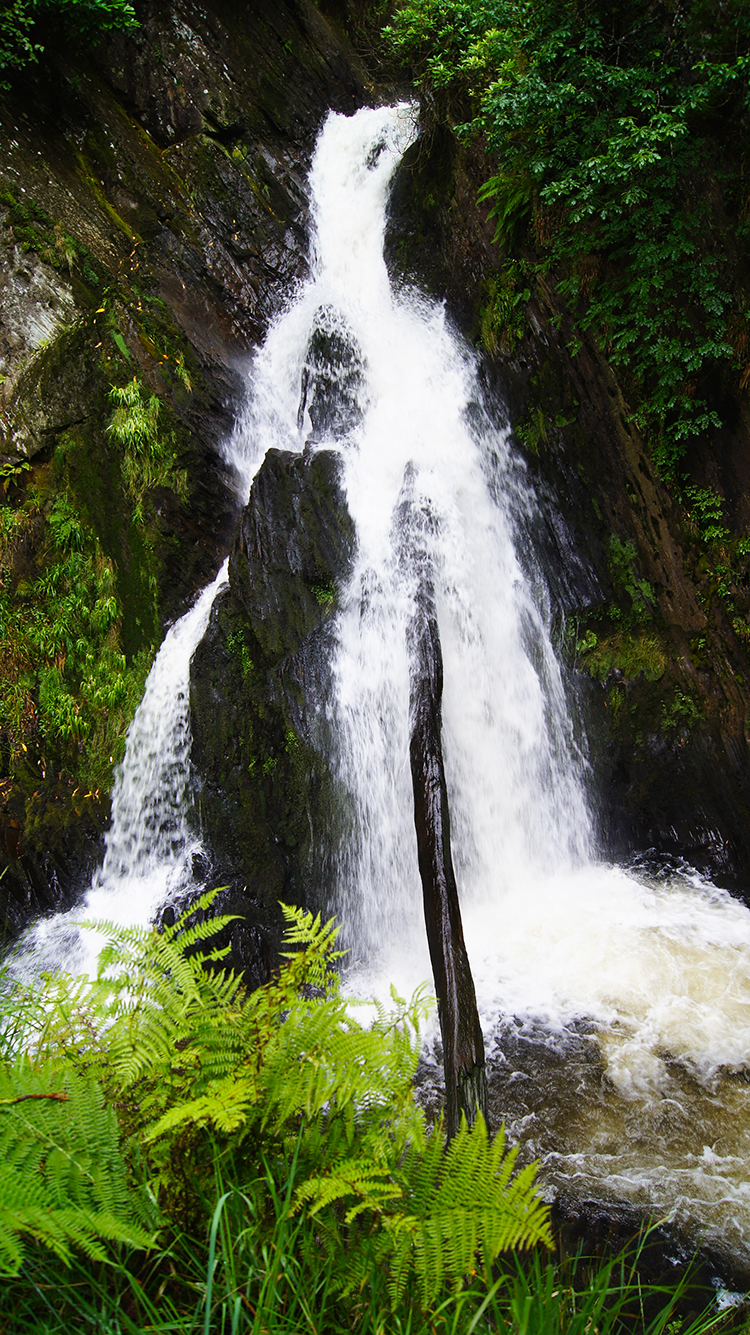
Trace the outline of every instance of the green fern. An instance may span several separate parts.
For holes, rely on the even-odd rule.
[[[354,1020],[351,1004],[340,995],[338,977],[329,965],[340,955],[334,948],[338,928],[284,905],[289,928],[284,943],[303,947],[283,954],[286,961],[273,983],[241,997],[230,1012],[212,1016],[201,1015],[201,1032],[195,1046],[199,1057],[190,1074],[190,1099],[171,1099],[162,1116],[151,1125],[146,1135],[151,1142],[192,1125],[245,1136],[252,1124],[256,1133],[280,1137],[301,1118],[305,1127],[305,1147],[320,1137],[316,1119],[323,1117],[328,1162],[339,1135],[350,1149],[356,1131],[357,1143],[364,1144],[368,1133],[382,1137],[384,1124],[389,1124],[388,1142],[402,1151],[407,1141],[421,1135],[421,1116],[414,1107],[411,1084],[418,1057],[418,1024],[425,1005],[421,995],[409,1004],[397,999],[395,1010],[388,1014],[380,1007],[377,1020],[368,1030]],[[206,1063],[206,1052],[215,1045],[222,1062]],[[228,1044],[228,1028],[234,1031],[235,1044]]]
[[[362,1286],[373,1264],[389,1267],[389,1289],[394,1307],[399,1303],[412,1276],[416,1278],[424,1306],[433,1303],[446,1284],[457,1289],[479,1260],[486,1274],[500,1252],[539,1245],[552,1246],[548,1208],[535,1191],[536,1165],[529,1165],[514,1175],[517,1147],[506,1153],[504,1131],[491,1141],[482,1117],[471,1131],[465,1122],[445,1153],[441,1123],[435,1129],[426,1147],[412,1145],[401,1167],[359,1158],[342,1162],[326,1175],[312,1177],[297,1190],[297,1208],[304,1204],[315,1215],[333,1204],[354,1198],[344,1217],[349,1225],[367,1210],[375,1215],[382,1232],[374,1247],[353,1248],[343,1285],[348,1291]]]
[[[15,1039],[37,1054],[59,1056],[100,1079],[110,1099],[117,1101],[123,1128],[149,1145],[153,1190],[168,1186],[181,1145],[198,1133],[218,1134],[236,1149],[250,1136],[256,1153],[260,1145],[280,1146],[303,1125],[302,1161],[312,1171],[351,1156],[355,1145],[366,1160],[396,1157],[423,1136],[423,1119],[413,1100],[412,1081],[419,1053],[418,1026],[426,1005],[420,996],[410,1005],[397,998],[393,1012],[382,1009],[369,1029],[356,1022],[351,1005],[341,996],[335,968],[337,927],[306,912],[283,906],[288,925],[283,964],[272,982],[248,994],[234,973],[218,967],[226,952],[210,944],[229,918],[195,922],[195,909],[209,909],[213,892],[164,932],[97,924],[107,937],[97,981],[50,978],[14,1028]]]
[[[420,993],[409,1003],[392,992],[392,1009],[377,1005],[375,1022],[363,1026],[338,985],[335,923],[283,905],[287,926],[283,963],[269,984],[248,994],[240,978],[222,966],[227,952],[212,943],[228,917],[196,922],[196,909],[210,910],[209,894],[164,932],[99,924],[107,938],[97,981],[47,978],[39,995],[18,994],[15,1021],[4,1026],[6,1049],[23,1046],[40,1062],[64,1063],[74,1081],[100,1082],[131,1145],[145,1152],[151,1190],[166,1211],[200,1214],[201,1202],[212,1197],[220,1164],[231,1164],[256,1230],[272,1229],[279,1213],[314,1216],[318,1242],[332,1259],[332,1284],[347,1292],[362,1282],[373,1263],[388,1270],[392,1300],[397,1303],[413,1275],[426,1305],[448,1284],[458,1286],[479,1259],[487,1271],[500,1250],[550,1242],[547,1210],[534,1191],[534,1166],[515,1173],[516,1151],[506,1152],[502,1134],[492,1144],[482,1120],[471,1134],[464,1126],[445,1154],[440,1126],[427,1141],[424,1115],[414,1100],[413,1079],[419,1054],[419,1024],[426,1005]],[[123,1196],[97,1204],[96,1226],[81,1219],[79,1245],[93,1248],[111,1220],[124,1221]],[[3,1104],[0,1087],[0,1124],[11,1114],[23,1117],[27,1104]],[[287,1180],[289,1161],[294,1162],[294,1190],[280,1193],[274,1183]],[[91,1211],[95,1203],[82,1198],[80,1208]]]
[[[36,1240],[67,1261],[74,1246],[94,1259],[106,1259],[106,1243],[118,1242],[141,1247],[149,1246],[145,1205],[128,1187],[125,1165],[119,1150],[115,1113],[105,1107],[100,1089],[91,1079],[49,1061],[36,1066],[23,1056],[12,1065],[0,1065],[0,1160],[4,1165],[0,1181],[0,1274],[17,1274],[24,1258],[23,1238]]]
[[[435,1130],[425,1154],[410,1152],[403,1169],[405,1191],[403,1204],[398,1214],[383,1221],[392,1254],[390,1288],[394,1304],[401,1296],[411,1273],[415,1271],[424,1304],[432,1302],[446,1282],[458,1287],[480,1256],[486,1274],[500,1251],[552,1244],[548,1208],[535,1191],[536,1165],[532,1163],[514,1175],[517,1147],[506,1153],[504,1130],[491,1141],[482,1114],[471,1131],[464,1122],[444,1154],[440,1129]]]

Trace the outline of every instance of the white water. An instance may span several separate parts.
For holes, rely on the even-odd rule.
[[[117,773],[113,794],[111,825],[105,840],[105,857],[84,900],[69,911],[37,922],[24,938],[14,958],[14,969],[23,974],[62,969],[72,974],[94,973],[103,938],[98,933],[79,928],[83,920],[107,920],[122,925],[146,925],[163,905],[195,888],[191,862],[202,846],[187,822],[190,799],[190,747],[189,674],[190,660],[205,631],[213,602],[228,578],[226,561],[213,583],[204,590],[191,609],[169,629],[149,674],[143,697],[128,732],[125,757]]]
[[[278,421],[292,431],[306,341],[322,309],[329,327],[347,328],[363,366],[362,419],[344,436],[314,442],[341,449],[347,498],[358,536],[357,562],[338,617],[333,723],[338,771],[353,800],[357,828],[343,864],[339,908],[352,951],[351,988],[386,995],[391,981],[407,994],[430,974],[417,865],[408,754],[408,666],[406,634],[416,588],[413,552],[432,568],[444,662],[443,736],[455,859],[467,944],[489,1051],[510,1021],[533,1041],[529,1069],[517,1078],[547,1089],[547,1113],[503,1082],[502,1055],[495,1060],[495,1100],[531,1154],[541,1154],[547,1183],[632,1202],[681,1220],[696,1241],[704,1234],[750,1260],[750,1195],[742,1165],[750,1143],[749,1088],[738,1078],[750,1051],[750,913],[692,873],[652,879],[598,862],[584,790],[585,763],[576,746],[544,609],[516,555],[517,526],[535,506],[518,459],[483,411],[473,355],[452,333],[441,307],[391,288],[381,252],[389,178],[413,131],[408,108],[328,118],[311,174],[317,232],[313,278],[272,334],[264,353]],[[549,1076],[549,1055],[563,1052],[582,1024],[596,1059],[584,1081],[572,1089]],[[551,1112],[566,1125],[558,1139],[547,1130]]]
[[[360,421],[311,445],[341,449],[347,498],[359,539],[355,566],[337,621],[331,726],[338,740],[334,763],[353,803],[355,832],[342,860],[339,908],[352,950],[351,987],[386,994],[391,980],[406,994],[430,975],[417,866],[408,755],[408,663],[405,632],[415,603],[414,552],[432,569],[444,661],[443,737],[457,874],[466,936],[501,1111],[530,1154],[540,1154],[549,1187],[573,1184],[580,1193],[625,1198],[687,1224],[696,1240],[705,1232],[750,1260],[750,1193],[743,1170],[750,1142],[749,1087],[738,1079],[750,1050],[750,913],[693,874],[651,879],[597,862],[584,789],[585,763],[576,746],[537,579],[534,593],[516,555],[516,528],[535,506],[521,465],[483,410],[473,355],[453,334],[440,307],[391,288],[381,253],[389,178],[414,131],[408,107],[329,117],[319,142],[311,178],[316,235],[311,277],[273,326],[254,364],[248,433],[262,446],[302,447],[311,425],[309,406],[299,432],[300,381],[315,324],[348,331],[361,356]],[[194,845],[185,817],[189,789],[187,685],[190,656],[204,628],[221,577],[165,639],[132,728],[116,790],[106,858],[82,907],[36,927],[24,948],[36,967],[91,968],[96,947],[71,924],[85,916],[144,922],[190,879]],[[528,1039],[526,1067],[503,1076],[502,1044],[510,1029]],[[574,1075],[574,1041],[596,1058]],[[523,1081],[547,1101],[525,1097]]]

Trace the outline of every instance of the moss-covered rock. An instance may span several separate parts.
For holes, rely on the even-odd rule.
[[[406,155],[394,181],[386,249],[391,271],[400,281],[414,274],[430,293],[443,299],[465,335],[476,343],[490,402],[514,432],[536,482],[540,505],[532,544],[546,565],[560,628],[560,646],[571,670],[571,688],[585,716],[603,843],[616,855],[650,847],[683,855],[747,897],[750,887],[750,656],[750,579],[745,552],[750,487],[745,464],[750,455],[750,418],[745,395],[723,386],[736,403],[720,436],[694,441],[682,485],[665,485],[634,425],[621,385],[601,349],[575,327],[552,275],[511,273],[476,193],[491,170],[480,145],[461,146],[445,123],[425,107],[425,134]],[[718,504],[722,531],[699,521]]]
[[[137,30],[108,34],[92,52],[58,41],[0,97],[0,124],[4,147],[0,177],[0,513],[4,525],[0,569],[4,647],[0,660],[0,693],[10,704],[0,724],[1,885],[8,931],[85,884],[89,855],[106,823],[113,772],[144,671],[169,621],[179,615],[227,554],[241,507],[223,448],[245,394],[244,367],[289,288],[307,271],[307,172],[316,133],[329,107],[352,110],[368,97],[363,70],[342,35],[331,28],[310,0],[284,4],[142,0]],[[93,698],[81,665],[88,652],[101,665],[105,642],[80,613],[78,657],[55,646],[40,651],[40,624],[52,605],[42,590],[62,561],[54,520],[61,504],[86,560],[112,573],[106,651],[123,664],[116,738],[83,726]],[[113,387],[121,392],[136,379],[139,399],[159,417],[149,472],[112,433]],[[52,736],[47,702],[69,734]],[[97,601],[67,581],[63,597]]]
[[[354,548],[353,527],[339,483],[339,457],[331,450],[302,455],[270,450],[256,477],[230,557],[230,587],[215,603],[207,633],[194,656],[191,668],[191,707],[193,722],[193,761],[199,781],[201,830],[214,859],[212,879],[229,884],[221,903],[263,925],[268,950],[275,949],[279,900],[321,908],[331,900],[336,852],[346,828],[346,802],[324,758],[330,751],[325,707],[330,694],[331,622],[340,587],[349,570]]]

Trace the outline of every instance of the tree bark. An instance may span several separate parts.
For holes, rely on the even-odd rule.
[[[437,998],[444,1057],[446,1100],[446,1129],[448,1140],[458,1131],[462,1112],[471,1126],[480,1111],[487,1120],[487,1106],[484,1045],[472,976],[465,946],[451,850],[449,810],[441,743],[442,654],[431,582],[425,577],[418,592],[417,607],[409,632],[411,656],[410,701],[410,755],[420,875],[422,883],[426,927]]]

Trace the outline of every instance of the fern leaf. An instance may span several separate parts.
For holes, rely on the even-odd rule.
[[[552,1244],[548,1211],[535,1189],[536,1165],[530,1165],[513,1176],[516,1150],[506,1153],[502,1132],[492,1144],[481,1115],[471,1132],[464,1123],[444,1155],[440,1127],[436,1129],[424,1155],[410,1154],[404,1168],[406,1191],[402,1216],[383,1220],[393,1248],[390,1287],[393,1302],[399,1301],[411,1272],[415,1271],[425,1305],[435,1300],[445,1280],[458,1286],[479,1255],[487,1268],[502,1250]]]
[[[380,1210],[384,1204],[401,1198],[404,1190],[393,1178],[391,1173],[380,1164],[360,1157],[336,1164],[326,1176],[311,1177],[298,1188],[295,1198],[295,1212],[307,1203],[310,1214],[314,1215],[327,1206],[351,1196],[360,1198],[347,1211],[345,1218],[347,1224],[352,1222],[358,1215],[367,1210]]]
[[[146,1247],[151,1239],[143,1224],[147,1218],[146,1205],[131,1193],[119,1147],[115,1115],[104,1106],[101,1092],[92,1080],[48,1062],[36,1067],[23,1057],[12,1066],[0,1067],[0,1157],[5,1167],[0,1182],[0,1272],[15,1275],[23,1259],[23,1236],[34,1238],[67,1260],[74,1245],[96,1259],[107,1258],[104,1242],[113,1240]],[[65,1101],[38,1096],[65,1093]]]

